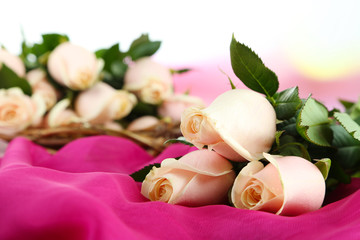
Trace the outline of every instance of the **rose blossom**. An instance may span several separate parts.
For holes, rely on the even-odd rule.
[[[39,69],[34,69],[27,73],[26,78],[30,84],[32,88],[33,93],[38,93],[44,100],[45,101],[47,110],[54,106],[57,101],[57,93],[54,87],[49,83],[47,79],[46,74],[43,70]]]
[[[20,88],[11,88],[9,89],[0,89],[0,134],[12,136],[21,131],[32,125],[36,125],[40,123],[44,114],[46,110],[45,103],[39,95],[35,94],[31,98],[23,93]]]
[[[94,124],[102,124],[109,121],[121,119],[129,114],[137,102],[135,95],[124,90],[117,90],[113,88],[107,84],[99,81],[96,85],[89,89],[81,92],[78,96],[75,101],[75,112],[85,121]]]
[[[323,202],[325,194],[325,181],[321,173],[316,166],[307,160],[296,156],[273,156],[264,152],[264,156],[270,163],[264,167],[262,163],[258,161],[250,161],[247,166],[242,169],[236,178],[231,193],[231,199],[235,207],[239,208],[266,211],[282,215],[297,215],[319,209]]]
[[[190,206],[201,206],[211,204],[219,204],[226,200],[228,191],[234,181],[235,175],[233,171],[230,162],[213,151],[205,150],[196,150],[185,155],[178,160],[171,158],[163,160],[160,168],[153,167],[153,168],[146,177],[142,184],[141,193],[146,197],[152,201],[160,201],[175,204]]]
[[[185,109],[186,109],[192,106],[202,107],[206,107],[204,102],[201,98],[193,96],[191,96],[187,94],[175,94],[168,97],[170,98],[165,99],[163,103],[159,106],[158,112],[161,117],[170,117],[171,120],[175,123],[180,123],[181,119],[181,115]]]
[[[46,123],[48,127],[52,128],[69,125],[73,123],[79,123],[82,121],[81,120],[76,114],[73,110],[67,108],[70,106],[70,100],[65,98],[58,102],[49,112],[46,119]]]
[[[185,110],[182,115],[180,128],[183,135],[186,139],[200,149],[207,145],[209,149],[214,150],[226,158],[235,161],[253,160],[262,159],[262,152],[266,152],[270,149],[275,138],[276,126],[276,115],[274,109],[267,99],[260,94],[251,90],[243,89],[234,89],[226,92],[217,97],[207,108],[191,107]]]
[[[24,63],[22,61],[19,57],[10,53],[6,50],[0,47],[0,68],[1,70],[2,64],[4,64],[13,71],[20,77],[24,77],[26,72]]]
[[[159,119],[154,116],[144,116],[137,118],[130,123],[127,128],[127,130],[132,131],[140,131],[148,129],[156,126],[160,121]]]
[[[56,47],[51,53],[48,60],[47,65],[50,74],[58,83],[68,87],[74,90],[83,90],[88,88],[95,84],[99,77],[99,74],[103,67],[104,63],[102,59],[97,59],[95,54],[79,46],[73,44],[69,42],[65,42]]]
[[[131,65],[129,67],[125,74],[124,79],[124,89],[126,89],[137,94],[142,102],[153,104],[159,104],[172,93],[172,76],[170,70],[164,66],[155,62],[148,57],[144,57],[136,61]]]

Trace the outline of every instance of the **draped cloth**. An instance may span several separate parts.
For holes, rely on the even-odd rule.
[[[134,239],[338,239],[360,239],[360,179],[353,179],[351,184],[339,186],[337,190],[327,196],[325,206],[316,211],[293,217],[279,216],[264,212],[238,209],[224,205],[215,205],[200,207],[186,207],[158,202],[151,202],[142,196],[140,192],[141,183],[136,182],[128,175],[147,165],[161,161],[166,158],[181,156],[195,149],[185,145],[175,144],[170,146],[158,156],[154,158],[136,144],[126,139],[109,136],[95,136],[76,140],[68,144],[54,154],[50,154],[42,147],[24,138],[16,138],[9,145],[0,163],[0,240],[43,239],[105,240]]]

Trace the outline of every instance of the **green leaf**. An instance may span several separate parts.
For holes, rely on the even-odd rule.
[[[146,176],[153,168],[154,167],[158,168],[159,166],[160,168],[160,163],[157,163],[153,164],[146,166],[138,171],[135,172],[130,175],[136,182],[142,182],[144,181]]]
[[[350,110],[355,104],[354,102],[349,101],[340,99],[339,102],[343,105],[346,110]]]
[[[359,166],[360,164],[360,141],[359,141],[352,137],[350,133],[349,133],[340,125],[333,125],[331,127],[333,131],[333,136],[334,136],[332,144],[336,149],[336,152],[333,157],[335,159],[339,162],[340,165],[347,169],[353,169]]]
[[[180,74],[185,73],[189,71],[191,71],[191,69],[187,68],[182,69],[174,70],[176,69],[170,69],[171,74]]]
[[[333,136],[332,131],[330,127],[330,121],[328,117],[328,111],[324,105],[314,99],[309,97],[306,101],[301,110],[298,116],[297,121],[297,130],[302,137],[308,141],[314,144],[321,146],[331,146]]]
[[[276,74],[269,69],[265,66],[260,58],[248,47],[241,43],[237,42],[233,35],[230,47],[231,64],[234,72],[237,77],[249,88],[260,93],[264,94],[268,97],[272,97],[278,89],[279,83]]]
[[[299,97],[298,87],[293,87],[295,88],[290,88],[283,91],[275,94],[274,96],[275,102],[275,109],[277,117],[277,119],[283,120],[288,119],[294,116],[299,108],[301,107],[302,102],[300,98]]]
[[[351,178],[350,175],[348,175],[340,165],[338,162],[333,160],[331,163],[331,169],[330,167],[329,178],[330,176],[338,180],[339,182],[347,184],[351,182]]]
[[[116,89],[122,89],[124,82],[123,83],[123,78],[128,67],[124,62],[124,57],[125,59],[126,55],[120,51],[119,45],[118,43],[113,45],[107,49],[102,49],[98,50],[95,52],[96,56],[103,59],[104,61],[104,66],[102,74],[103,74],[103,81],[111,86]]]
[[[27,80],[18,76],[15,72],[6,66],[6,64],[2,64],[2,67],[0,64],[0,88],[4,88],[6,89],[14,87],[18,87],[19,88],[26,94],[30,96],[31,96],[32,92],[31,86],[30,85]]]
[[[275,136],[275,140],[276,148],[279,148],[280,146],[280,139],[281,135],[286,131],[283,130],[281,131],[276,131]]]
[[[360,126],[346,113],[335,113],[334,116],[337,121],[343,126],[346,131],[352,135],[355,139],[360,141]]]
[[[133,41],[127,53],[134,61],[140,58],[148,56],[152,56],[160,47],[162,42],[158,41],[150,41],[148,34],[142,34],[141,36]]]
[[[157,111],[158,107],[158,105],[148,104],[140,101],[140,102],[137,103],[129,115],[125,118],[127,121],[131,121],[143,116],[149,115],[157,117],[158,115]]]
[[[324,178],[324,180],[326,180],[328,176],[330,170],[331,164],[331,160],[328,158],[323,158],[325,159],[315,160],[316,161],[315,166],[319,169],[322,174]]]
[[[164,144],[171,143],[180,143],[191,146],[195,146],[193,144],[187,141],[185,137],[179,137],[176,139],[170,139],[164,142]]]
[[[276,151],[276,154],[279,154],[285,156],[297,156],[301,157],[310,161],[312,159],[311,158],[307,149],[307,147],[306,143],[297,142],[295,137],[288,135],[281,135],[279,139],[279,147]]]

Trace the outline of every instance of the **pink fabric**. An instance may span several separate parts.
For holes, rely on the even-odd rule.
[[[322,239],[360,239],[360,179],[354,179],[352,184],[341,187],[328,198],[336,201],[325,206],[319,210],[295,217],[285,217],[263,212],[238,209],[223,205],[217,205],[193,208],[179,206],[158,202],[150,202],[140,194],[140,184],[133,181],[129,174],[152,162],[158,162],[167,157],[177,157],[194,149],[184,145],[172,145],[156,158],[152,158],[140,147],[125,139],[107,136],[85,138],[71,142],[54,155],[49,154],[45,149],[23,138],[17,138],[11,142],[0,164],[0,240],[43,239],[92,239],[96,240],[121,239]]]

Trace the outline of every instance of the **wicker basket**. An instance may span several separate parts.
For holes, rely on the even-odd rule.
[[[176,125],[161,120],[158,124],[152,127],[138,131],[119,130],[107,129],[102,126],[98,126],[94,125],[92,126],[81,124],[76,124],[64,127],[50,128],[30,128],[23,131],[16,135],[11,137],[0,134],[0,138],[10,142],[13,138],[20,136],[24,137],[46,148],[53,153],[66,144],[76,139],[89,136],[106,135],[123,137],[131,140],[143,147],[149,153],[154,156],[155,156],[162,152],[167,145],[163,143],[167,140],[181,136],[181,132],[178,124]]]

